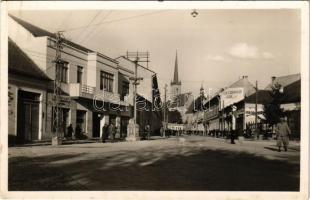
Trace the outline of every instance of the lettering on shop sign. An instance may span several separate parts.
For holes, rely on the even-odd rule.
[[[220,92],[221,102],[221,107],[223,108],[227,107],[244,99],[244,89],[242,88],[227,88],[226,90],[221,93]]]

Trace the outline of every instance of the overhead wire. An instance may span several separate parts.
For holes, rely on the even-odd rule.
[[[102,13],[102,10],[100,10],[92,19],[88,24],[86,27],[87,29],[91,24],[92,23],[93,23],[96,18]],[[82,35],[81,33],[78,39],[77,37],[77,40],[78,42],[81,37]],[[84,36],[84,38],[85,38],[85,37]]]
[[[83,40],[82,39],[80,43],[82,43],[86,40],[89,39],[90,35],[94,33],[94,31],[90,31],[92,32],[89,32],[87,36],[85,36]],[[101,24],[112,12],[112,10],[110,10],[102,19],[100,22]]]
[[[168,10],[163,10],[159,11],[148,13],[132,16],[116,19],[108,21],[103,22],[90,25],[89,26],[87,25],[66,29],[62,31],[68,32],[77,30],[92,26],[99,26],[105,24],[110,24],[116,22],[128,20],[141,17],[153,15],[161,13],[168,12]]]

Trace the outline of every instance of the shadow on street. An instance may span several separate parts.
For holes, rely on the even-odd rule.
[[[164,191],[299,191],[299,164],[281,160],[274,160],[253,154],[244,152],[236,152],[225,150],[218,150],[202,149],[194,146],[190,147],[177,146],[179,147],[160,148],[151,147],[140,149],[139,151],[127,150],[104,153],[94,156],[86,153],[78,154],[58,155],[26,157],[24,156],[9,158],[9,190],[14,191],[58,191],[81,190],[91,190],[104,191],[113,190]]]

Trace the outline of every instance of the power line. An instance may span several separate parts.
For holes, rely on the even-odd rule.
[[[100,22],[101,24],[112,12],[112,10],[110,10],[102,19]],[[92,32],[88,32],[90,33],[87,35],[87,37],[84,37],[84,39],[79,43],[82,43],[87,39],[89,38],[86,38],[89,37],[92,33],[94,33],[94,31]]]
[[[96,18],[102,13],[102,10],[100,10],[92,19],[88,24],[86,27],[86,28],[90,26],[91,24],[92,23],[93,23]],[[78,42],[81,37],[82,35],[82,33],[77,40]]]
[[[138,15],[127,17],[117,19],[104,22],[100,23],[92,24],[94,25],[81,26],[77,27],[64,30],[65,32],[74,31],[80,29],[81,29],[92,26],[99,26],[103,24],[110,24],[116,22],[128,20],[141,17],[153,15],[161,13],[168,12],[168,10],[161,10],[163,11],[158,11],[144,14]]]

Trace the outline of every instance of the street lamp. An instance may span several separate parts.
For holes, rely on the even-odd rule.
[[[195,18],[198,14],[198,13],[195,8],[191,13],[191,15]]]

